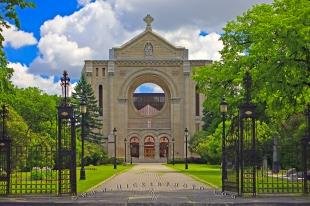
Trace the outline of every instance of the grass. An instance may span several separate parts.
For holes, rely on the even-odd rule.
[[[187,175],[191,176],[199,181],[206,183],[211,186],[215,188],[220,188],[221,186],[221,170],[219,165],[215,165],[197,164],[189,164],[187,170],[185,170],[184,164],[179,164],[171,165],[173,164],[168,164],[167,166]]]
[[[262,175],[261,171],[257,171],[258,175],[256,181],[256,187],[258,193],[302,193],[302,180],[293,181],[283,178],[283,174],[275,177],[267,176],[266,174]],[[188,164],[188,170],[185,170],[184,164],[176,164],[173,166],[172,164],[166,165],[180,172],[190,176],[200,181],[208,184],[213,187],[217,188],[221,188],[221,169],[219,165],[194,164]]]
[[[113,165],[101,165],[99,166],[89,166],[85,167],[86,171],[86,180],[79,180],[80,174],[80,170],[78,167],[77,172],[77,189],[78,193],[85,192],[91,188],[95,186],[114,175],[118,174],[127,170],[131,168],[133,166],[131,165],[117,165],[117,169],[113,169]]]
[[[49,172],[48,178],[45,172],[40,172],[44,178],[35,180],[31,175],[31,172],[14,172],[11,175],[11,194],[42,194],[47,193],[45,194],[57,193],[58,187],[57,172],[53,170],[53,171]],[[125,171],[131,168],[133,165],[118,165],[117,169],[113,169],[113,164],[108,165],[92,166],[85,166],[86,172],[86,180],[79,180],[80,174],[80,168],[77,168],[77,192],[80,193],[85,192],[91,188],[95,186],[114,175]]]

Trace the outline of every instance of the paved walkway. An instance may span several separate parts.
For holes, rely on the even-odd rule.
[[[246,198],[236,197],[230,194],[223,194],[219,191],[211,188],[183,174],[177,172],[161,164],[138,164],[128,171],[114,177],[88,192],[75,197],[13,197],[0,199],[0,205],[49,205],[249,205],[293,205],[310,205],[310,197],[268,197]]]
[[[166,192],[171,192],[183,190],[201,190],[210,189],[209,187],[195,180],[190,177],[183,174],[179,173],[164,165],[160,164],[149,163],[139,164],[135,166],[130,170],[115,177],[107,181],[93,191],[143,191]]]

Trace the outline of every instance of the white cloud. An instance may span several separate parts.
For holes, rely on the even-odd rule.
[[[44,78],[38,75],[36,75],[29,73],[27,65],[23,65],[19,63],[9,63],[9,65],[8,66],[14,69],[14,71],[12,79],[13,84],[20,88],[34,87],[38,87],[39,88],[43,91],[49,94],[56,94],[60,95],[61,93],[61,89],[60,82],[54,82],[54,76],[50,76],[49,78]]]
[[[94,0],[77,0],[78,4],[78,5],[83,6],[84,6],[92,2]]]
[[[41,38],[38,45],[40,54],[30,66],[30,71],[37,74],[43,74],[52,75],[60,74],[64,69],[68,70],[70,76],[74,78],[80,77],[80,73],[85,59],[106,59],[108,56],[108,51],[111,47],[122,44],[126,40],[132,37],[132,34],[124,30],[123,26],[116,16],[111,5],[103,1],[97,1],[87,5],[69,16],[57,16],[53,19],[45,22],[41,27]]]
[[[98,0],[94,1],[86,0],[77,0],[82,7],[77,11],[70,15],[66,16],[57,16],[53,19],[46,21],[41,27],[41,38],[38,45],[39,53],[38,57],[30,64],[29,72],[37,74],[50,75],[60,75],[63,70],[68,70],[70,77],[75,78],[79,78],[85,59],[108,59],[108,50],[113,47],[122,45],[122,44],[135,36],[144,26],[143,17],[148,13],[154,16],[153,29],[177,46],[183,46],[189,49],[189,59],[207,59],[216,60],[220,59],[220,55],[218,51],[223,47],[222,43],[219,39],[219,33],[226,22],[233,19],[256,3],[269,2],[273,0],[254,0],[250,1],[238,0],[233,1],[229,0],[207,1],[203,0],[190,1],[186,0],[150,0],[146,1],[140,0]],[[201,29],[210,33],[206,36],[199,36]]]
[[[34,33],[29,33],[24,31],[18,30],[14,25],[8,24],[11,26],[8,28],[3,28],[3,32],[2,33],[4,37],[4,44],[2,45],[6,46],[10,45],[13,48],[17,49],[23,47],[23,46],[34,45],[38,42],[37,41],[33,34]]]
[[[220,36],[219,34],[213,32],[205,36],[199,36],[200,31],[199,28],[189,27],[183,27],[179,29],[174,31],[168,32],[160,32],[167,40],[173,43],[177,46],[182,46],[188,49],[189,49],[189,58],[192,59],[202,59],[219,60],[221,56],[219,52],[223,47],[223,44],[221,40],[219,40]]]
[[[153,83],[144,83],[139,86],[138,86],[134,92],[135,93],[164,93],[163,89],[159,86]]]
[[[274,0],[249,0],[251,1],[243,0],[191,0],[193,1],[185,0],[141,0],[108,0],[117,12],[120,19],[127,28],[134,30],[141,26],[141,17],[144,17],[148,13],[154,17],[154,26],[158,29],[167,31],[172,30],[176,30],[185,26],[196,26],[202,29],[207,29],[208,32],[221,32],[223,27],[227,21],[234,19],[238,15],[240,15],[253,5],[259,3],[270,3]]]
[[[41,55],[34,60],[31,65],[31,70],[29,71],[39,74],[51,75],[60,74],[64,70],[68,70],[70,75],[70,76],[79,77],[81,65],[84,59],[90,58],[92,54],[91,48],[87,47],[81,47],[74,41],[70,41],[66,36],[57,34],[52,34],[52,33],[42,37],[39,42],[38,47],[41,53]]]

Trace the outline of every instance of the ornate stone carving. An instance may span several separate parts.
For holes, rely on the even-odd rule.
[[[181,60],[119,60],[114,63],[118,66],[143,66],[147,67],[148,66],[152,67],[153,66],[178,66],[182,65],[183,61]]]
[[[149,42],[148,41],[145,45],[144,50],[144,55],[147,57],[153,56],[153,45]]]

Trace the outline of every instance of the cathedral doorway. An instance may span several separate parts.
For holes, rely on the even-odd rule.
[[[134,137],[130,138],[130,151],[131,157],[134,157],[139,158],[139,139],[137,137]]]
[[[148,137],[145,137],[144,144],[144,156],[145,158],[149,158],[154,159],[155,155],[155,142],[154,137],[150,136],[146,136]]]

